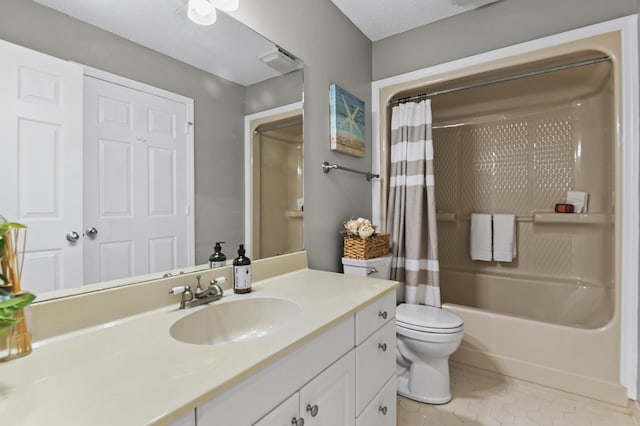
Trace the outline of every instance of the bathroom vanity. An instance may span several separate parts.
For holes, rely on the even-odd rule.
[[[394,323],[396,282],[304,269],[255,282],[253,292],[247,295],[235,295],[227,289],[222,299],[209,305],[185,310],[178,309],[178,299],[172,305],[50,338],[37,343],[32,354],[0,365],[0,416],[12,424],[29,425],[52,424],[157,424],[190,425],[203,425],[288,425],[293,424],[396,425],[395,334]]]

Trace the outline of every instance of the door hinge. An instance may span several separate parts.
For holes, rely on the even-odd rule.
[[[191,127],[193,127],[194,123],[190,121],[187,121],[185,127],[185,133],[187,134],[191,133],[190,132]]]

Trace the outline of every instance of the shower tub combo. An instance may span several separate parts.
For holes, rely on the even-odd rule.
[[[438,221],[441,295],[444,307],[464,318],[465,338],[451,360],[625,406],[627,402],[626,388],[620,384],[620,198],[620,156],[618,139],[621,35],[614,31],[555,45],[447,73],[398,84],[380,85],[380,123],[387,123],[393,101],[430,92],[432,101],[435,180]],[[517,257],[510,263],[473,261],[469,255],[470,214],[475,213],[512,213],[516,215]],[[567,191],[582,191],[590,194],[586,214],[554,213],[554,205],[565,201]],[[384,160],[381,165],[382,181],[377,194],[381,206],[386,205],[386,169]],[[380,125],[380,141],[388,140],[388,125]],[[381,141],[381,158],[385,158],[388,147]],[[384,223],[382,208],[379,220]]]

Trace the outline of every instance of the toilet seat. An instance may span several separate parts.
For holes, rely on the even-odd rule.
[[[396,326],[406,329],[425,333],[444,334],[455,334],[464,330],[463,320],[458,315],[440,308],[425,305],[407,304],[402,303],[396,307]]]

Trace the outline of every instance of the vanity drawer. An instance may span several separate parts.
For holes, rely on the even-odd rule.
[[[396,376],[392,375],[382,389],[372,400],[356,420],[356,426],[396,426]]]
[[[396,344],[395,321],[389,321],[386,325],[376,332],[356,348],[356,413],[361,413],[370,401],[388,380],[392,376],[396,374]]]
[[[396,299],[396,293],[393,291],[388,293],[356,313],[355,321],[356,325],[355,335],[356,339],[356,345],[358,345],[387,322],[395,317]]]

